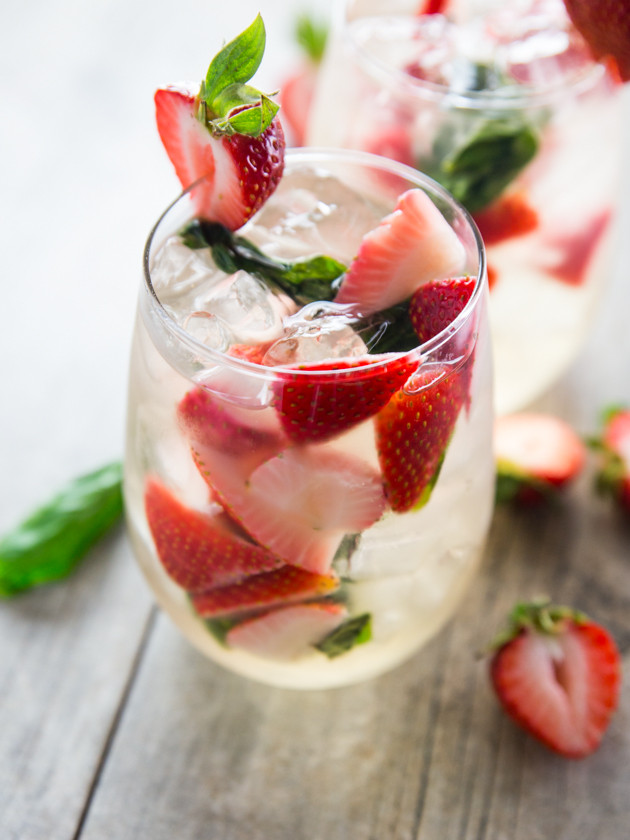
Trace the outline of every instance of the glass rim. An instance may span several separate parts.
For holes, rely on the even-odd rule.
[[[286,148],[285,162],[322,163],[327,160],[344,161],[366,167],[377,168],[398,176],[419,187],[437,196],[459,214],[471,232],[478,259],[477,275],[469,274],[475,281],[473,292],[461,312],[442,330],[430,339],[408,351],[391,351],[374,356],[387,356],[360,366],[361,374],[375,373],[389,364],[393,358],[412,360],[416,355],[419,364],[463,328],[476,307],[483,290],[486,273],[486,255],[483,240],[475,222],[466,208],[435,180],[410,166],[372,153],[356,150],[319,147]],[[143,266],[144,288],[147,292],[162,324],[172,336],[195,353],[205,367],[214,366],[218,363],[239,369],[261,378],[271,378],[279,374],[304,375],[315,378],[329,376],[333,370],[304,370],[294,365],[264,365],[220,351],[208,346],[188,332],[169,314],[156,292],[151,279],[151,262],[152,246],[162,223],[176,206],[205,179],[201,178],[182,191],[163,211],[149,232],[143,251]],[[344,360],[363,357],[338,357]]]
[[[487,109],[517,109],[524,110],[548,106],[556,102],[569,91],[575,95],[594,87],[606,72],[605,66],[594,60],[586,63],[583,69],[563,78],[558,82],[541,86],[521,86],[508,90],[457,91],[446,85],[419,79],[378,59],[355,38],[352,31],[355,25],[371,19],[393,22],[407,21],[409,15],[399,14],[367,15],[348,21],[347,9],[352,0],[341,0],[337,22],[361,65],[372,76],[395,88],[399,94],[411,95],[415,98],[432,101],[448,101],[454,107],[476,110]],[[410,26],[420,26],[419,21],[410,20]]]

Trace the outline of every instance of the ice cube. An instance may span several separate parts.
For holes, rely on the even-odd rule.
[[[363,340],[351,325],[353,319],[347,306],[326,302],[314,302],[307,305],[290,317],[285,319],[283,335],[269,348],[263,360],[265,365],[287,365],[299,363],[320,361],[325,359],[334,358],[364,356],[367,352],[367,348]]]
[[[181,324],[183,317],[177,317],[180,312],[190,313],[190,298],[195,295],[199,286],[217,273],[217,269],[213,266],[210,249],[191,249],[183,243],[179,236],[170,236],[156,253],[151,269],[151,279],[153,287],[160,301]]]
[[[272,202],[267,203],[243,233],[269,255],[282,260],[302,259],[317,255],[326,255],[346,264],[355,254],[363,236],[377,225],[385,212],[383,208],[376,207],[353,189],[334,176],[325,174],[309,167],[303,167],[286,175]]]
[[[233,341],[241,343],[259,343],[271,341],[282,334],[283,318],[294,311],[295,307],[286,296],[276,294],[262,281],[244,271],[239,271],[232,275],[225,275],[212,285],[201,290],[195,301],[196,308],[209,313],[228,327]]]

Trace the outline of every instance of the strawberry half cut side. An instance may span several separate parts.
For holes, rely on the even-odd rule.
[[[459,369],[452,369],[447,365],[433,365],[420,368],[413,378],[413,394],[400,389],[375,419],[378,456],[382,472],[387,499],[393,511],[401,513],[421,507],[428,499],[435,484],[460,411],[467,398],[467,377],[461,378]]]
[[[401,195],[393,212],[384,218],[378,226],[364,236],[356,256],[343,279],[335,299],[336,303],[355,304],[362,315],[384,310],[410,298],[418,287],[429,280],[460,274],[465,262],[464,247],[451,227],[427,194],[422,189],[411,189]]]
[[[155,478],[148,478],[145,489],[145,508],[147,519],[159,559],[170,578],[188,592],[203,591],[215,586],[220,586],[235,582],[247,576],[276,569],[283,565],[281,560],[237,533],[235,527],[220,512],[213,515],[187,508],[162,484]]]
[[[312,603],[281,607],[262,615],[247,619],[234,627],[227,633],[226,640],[227,646],[238,648],[258,656],[283,661],[292,661],[314,650],[315,646],[341,625],[348,616],[347,608],[343,604],[331,602]]]
[[[571,608],[555,606],[546,601],[519,605],[511,613],[509,630],[495,642],[490,668],[491,681],[501,706],[514,721],[552,750],[568,758],[581,758],[590,754],[598,747],[618,704],[621,678],[620,656],[613,639],[605,628]]]
[[[417,367],[418,359],[393,353],[340,359],[295,365],[296,374],[279,371],[274,385],[275,405],[287,437],[298,444],[327,441],[374,415],[388,402],[394,392],[400,388]]]
[[[248,577],[239,582],[212,589],[206,592],[193,594],[191,600],[194,608],[201,617],[208,618],[221,617],[241,613],[255,612],[272,607],[319,598],[333,593],[339,586],[338,577],[331,575],[319,575],[294,566],[285,565],[272,571]]]

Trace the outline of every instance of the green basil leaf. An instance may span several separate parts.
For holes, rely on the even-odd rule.
[[[479,211],[496,199],[534,157],[538,151],[539,143],[538,135],[532,126],[521,119],[506,119],[500,120],[488,120],[462,145],[449,152],[444,151],[452,145],[451,131],[447,130],[438,137],[434,149],[434,159],[439,161],[438,166],[428,164],[429,173],[447,189],[472,213]]]
[[[270,258],[245,238],[234,234],[221,224],[197,220],[193,220],[181,232],[183,242],[190,248],[210,247],[215,264],[223,271],[229,274],[243,270],[265,282],[274,292],[283,291],[300,306],[319,300],[332,300],[336,293],[336,281],[346,270],[345,266],[329,256],[317,256],[309,259],[290,262],[284,262]]]
[[[69,482],[52,500],[40,508],[0,540],[0,595],[9,596],[23,590],[67,576],[88,551],[121,517],[123,510],[122,483],[122,464],[115,462]]]
[[[225,45],[213,59],[208,69],[205,81],[205,100],[212,111],[221,116],[226,114],[215,111],[215,101],[226,87],[233,84],[244,84],[250,80],[260,65],[265,50],[266,38],[265,28],[261,15],[258,14],[252,24],[232,41]]]
[[[368,642],[371,638],[371,615],[367,613],[351,618],[342,624],[329,634],[319,643],[315,647],[331,659],[348,651],[357,645]]]
[[[295,29],[295,36],[297,42],[304,52],[313,63],[318,64],[322,59],[326,44],[328,35],[328,28],[326,24],[316,21],[307,13],[302,13],[297,19]]]

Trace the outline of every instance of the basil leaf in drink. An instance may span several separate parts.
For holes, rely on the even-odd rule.
[[[371,615],[366,613],[347,620],[329,634],[319,643],[315,647],[330,658],[334,658],[348,651],[357,645],[365,643],[371,639]]]
[[[0,596],[9,596],[26,589],[67,576],[88,551],[121,517],[123,509],[122,484],[122,464],[115,462],[69,482],[52,500],[40,508],[0,540]]]
[[[485,121],[466,142],[449,152],[441,152],[441,147],[450,148],[452,141],[450,131],[439,136],[434,147],[434,160],[439,160],[437,167],[430,167],[430,174],[472,213],[479,211],[496,199],[534,157],[538,151],[539,142],[537,134],[532,126],[521,119],[505,119]]]
[[[328,36],[328,28],[326,24],[315,20],[308,13],[303,13],[298,16],[295,27],[295,34],[297,42],[307,56],[316,64],[320,62],[323,56]]]
[[[300,306],[319,300],[332,300],[336,293],[335,281],[347,270],[344,265],[328,256],[318,256],[304,260],[285,262],[270,258],[244,237],[238,236],[219,223],[193,220],[181,232],[182,241],[190,248],[210,247],[215,264],[223,271],[230,274],[243,270],[268,284],[273,291],[285,293]]]

